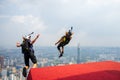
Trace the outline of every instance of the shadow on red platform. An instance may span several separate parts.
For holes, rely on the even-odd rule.
[[[98,72],[92,72],[88,74],[79,75],[67,77],[65,78],[56,79],[59,80],[120,80],[120,71],[100,71]]]
[[[104,61],[106,62],[95,62],[91,63],[79,64],[68,65],[60,66],[49,67],[39,68],[32,68],[29,73],[27,79],[28,80],[120,80],[120,63],[116,62],[108,61]]]

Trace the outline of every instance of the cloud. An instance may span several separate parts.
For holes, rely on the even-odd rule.
[[[0,15],[0,19],[3,18],[10,18],[10,16],[4,15]]]
[[[47,28],[46,27],[43,21],[38,17],[36,17],[32,15],[28,15],[24,16],[23,15],[21,16],[12,16],[11,18],[11,22],[13,22],[15,24],[22,24],[24,28],[25,27],[28,28],[28,31],[39,31],[37,30],[42,31],[43,31]]]
[[[11,19],[12,22],[19,23],[25,23],[25,16],[13,16]]]

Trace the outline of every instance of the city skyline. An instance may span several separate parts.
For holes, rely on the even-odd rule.
[[[38,47],[35,51],[36,57],[38,61],[38,66],[39,68],[43,67],[52,66],[57,66],[64,65],[77,64],[77,63],[81,64],[94,62],[111,61],[116,62],[120,62],[120,55],[119,57],[120,51],[120,47],[79,47],[81,48],[73,47],[66,47],[65,49],[65,53],[62,58],[58,58],[59,54],[59,52],[53,47],[44,47],[40,48]],[[23,57],[24,57],[20,50],[18,49],[2,49],[4,50],[0,50],[1,54],[0,55],[0,65],[3,65],[3,67],[0,67],[2,70],[0,72],[0,79],[3,79],[8,80],[10,79],[17,80],[15,79],[20,80],[24,80],[22,74],[22,69],[24,65],[24,61]],[[30,67],[32,67],[32,64],[30,60]],[[78,59],[79,59],[80,62],[78,62]],[[78,57],[78,53],[79,53],[79,57]]]
[[[78,43],[80,43],[80,46],[120,46],[120,36],[119,38],[120,32],[120,23],[119,25],[120,17],[120,9],[119,11],[120,5],[120,1],[118,0],[50,0],[52,1],[46,0],[18,0],[1,0],[0,3],[0,35],[1,37],[0,42],[0,46],[3,47],[15,47],[17,41],[18,42],[22,42],[22,36],[24,36],[34,31],[34,36],[33,34],[32,39],[36,34],[40,34],[40,38],[39,39],[35,44],[35,46],[55,46],[54,43],[58,41],[61,36],[63,36],[68,29],[72,26],[73,26],[73,31],[74,33],[73,38],[70,43],[69,46],[77,46]]]

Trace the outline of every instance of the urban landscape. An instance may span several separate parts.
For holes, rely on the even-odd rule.
[[[118,47],[67,47],[65,48],[65,52],[63,56],[64,57],[59,58],[59,52],[58,52],[56,47],[35,47],[35,54],[37,58],[38,63],[38,67],[41,68],[41,67],[54,66],[68,65],[75,64],[80,64],[92,62],[107,61],[114,61],[119,62],[120,60],[120,48]],[[25,80],[25,79],[22,75],[22,70],[24,66],[24,57],[22,53],[20,48],[10,49],[5,49],[1,48],[0,51],[0,80]],[[32,63],[30,60],[30,64],[32,67]]]

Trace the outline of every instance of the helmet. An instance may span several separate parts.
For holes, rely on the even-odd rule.
[[[30,39],[32,37],[30,36],[26,36],[26,39]]]
[[[26,40],[31,38],[31,36],[25,36],[22,38]]]

